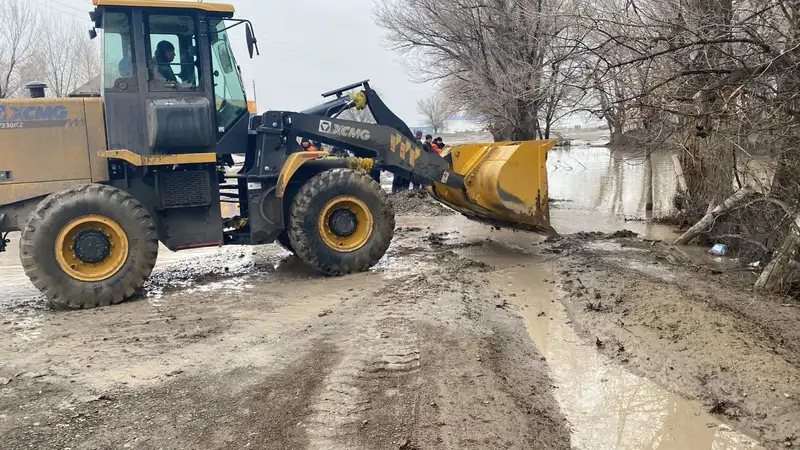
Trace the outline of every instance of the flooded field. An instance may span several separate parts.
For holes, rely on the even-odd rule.
[[[577,147],[566,149],[558,148],[551,150],[548,155],[548,179],[551,198],[568,200],[558,203],[557,207],[561,208],[595,212],[602,216],[629,218],[646,218],[645,175],[644,159],[640,153],[629,151],[590,147]],[[677,178],[670,152],[657,152],[652,154],[654,213],[655,217],[669,215],[673,209],[672,200],[677,188]]]
[[[726,276],[702,268],[706,250],[665,245],[676,236],[670,228],[635,219],[644,217],[644,167],[620,153],[601,148],[553,149],[548,160],[552,223],[564,238],[547,241],[539,235],[491,228],[456,215],[398,217],[395,238],[385,258],[369,272],[336,278],[320,276],[278,246],[203,249],[174,253],[162,249],[156,270],[139,300],[89,311],[50,311],[25,277],[17,260],[16,237],[0,260],[0,438],[7,449],[182,448],[357,449],[709,449],[796,448],[800,442],[800,331],[800,308],[773,308],[769,299],[750,299]],[[653,154],[655,213],[668,214],[676,181],[669,154]],[[382,185],[390,189],[391,176],[383,176]]]

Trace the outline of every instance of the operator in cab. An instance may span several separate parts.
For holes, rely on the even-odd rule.
[[[177,78],[172,68],[171,64],[175,58],[175,49],[173,44],[167,41],[160,41],[157,45],[154,55],[155,65],[156,63],[157,78],[162,78],[167,82],[178,82]]]
[[[157,44],[153,59],[156,67],[155,79],[165,82],[171,82],[180,83],[186,86],[195,86],[194,65],[181,63],[181,71],[177,76],[172,67],[176,55],[174,46],[170,41],[162,40]],[[188,49],[181,49],[181,55],[182,61],[191,61],[192,59]]]

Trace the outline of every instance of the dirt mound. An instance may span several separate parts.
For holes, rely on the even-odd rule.
[[[625,229],[621,230],[618,230],[612,233],[610,233],[604,236],[605,240],[606,239],[637,238],[638,234],[630,230]]]
[[[424,190],[416,189],[418,190],[405,190],[389,195],[392,201],[397,215],[422,216],[447,216],[456,214],[456,212],[442,205],[435,200]]]
[[[585,232],[583,231],[575,233],[549,237],[543,242],[547,243],[561,243],[565,241],[588,241],[604,239],[612,239],[635,238],[639,235],[632,231],[625,229],[618,230],[611,233],[595,232]]]
[[[633,239],[637,237],[637,233],[624,229],[610,233],[596,232],[581,232],[551,237],[548,237],[544,242],[547,246],[544,251],[550,253],[560,254],[565,252],[568,253],[583,248],[584,244],[591,241],[621,239]]]

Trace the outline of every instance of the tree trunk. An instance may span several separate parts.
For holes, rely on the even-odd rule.
[[[646,214],[651,215],[653,211],[654,207],[653,190],[653,173],[652,158],[649,152],[646,157],[645,164],[645,197],[646,203],[645,208]]]
[[[693,121],[689,121],[689,134],[686,144],[686,148],[682,154],[681,164],[689,198],[693,207],[689,212],[688,221],[698,220],[712,202],[720,203],[731,195],[733,188],[733,164],[731,152],[725,151],[723,146],[719,145],[713,137],[699,138]]]
[[[610,131],[610,145],[623,145],[625,140],[624,131],[622,125],[618,122],[613,120],[607,119]]]
[[[683,172],[681,160],[679,155],[673,153],[672,158],[674,167],[678,180],[680,191],[684,193],[688,193],[688,188],[686,179]]]
[[[793,225],[781,248],[777,251],[774,257],[766,267],[755,284],[755,289],[771,291],[779,291],[792,281],[792,275],[797,276],[793,269],[793,265],[800,251],[800,214],[795,216]]]
[[[688,230],[673,243],[676,245],[684,245],[688,243],[712,225],[716,217],[726,212],[744,200],[749,195],[754,193],[755,191],[749,188],[745,188],[739,190],[714,209]]]

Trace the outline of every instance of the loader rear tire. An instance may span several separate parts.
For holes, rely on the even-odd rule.
[[[32,282],[48,299],[51,306],[57,309],[84,309],[117,304],[130,297],[141,287],[150,275],[157,259],[158,247],[157,233],[151,216],[142,204],[125,191],[107,185],[87,184],[73,187],[50,195],[41,202],[28,218],[20,243],[20,257],[24,270]]]
[[[368,174],[348,169],[335,169],[323,172],[310,179],[297,193],[291,206],[288,227],[288,234],[296,254],[302,260],[323,273],[330,275],[341,275],[368,270],[382,258],[391,243],[395,225],[394,209],[385,191]]]

